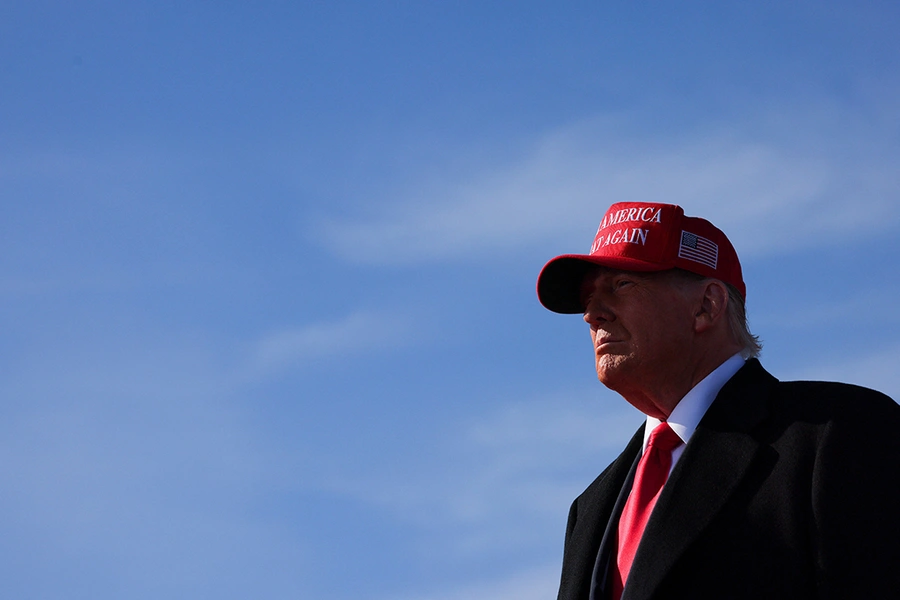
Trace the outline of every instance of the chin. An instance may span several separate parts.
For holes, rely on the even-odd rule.
[[[597,378],[603,385],[611,389],[615,389],[615,384],[618,379],[617,374],[614,370],[607,368],[597,368]]]
[[[627,370],[626,358],[622,356],[611,356],[607,355],[597,361],[596,368],[598,380],[605,386],[610,389],[616,391],[623,379],[627,377]]]

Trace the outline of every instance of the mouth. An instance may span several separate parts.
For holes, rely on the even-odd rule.
[[[596,340],[595,345],[595,352],[600,355],[608,347],[613,344],[619,343],[621,340],[610,338],[605,337]]]

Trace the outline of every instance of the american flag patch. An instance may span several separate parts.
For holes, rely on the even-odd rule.
[[[682,231],[681,241],[678,254],[679,257],[701,263],[715,269],[717,268],[718,248],[717,244],[708,239],[686,231]]]

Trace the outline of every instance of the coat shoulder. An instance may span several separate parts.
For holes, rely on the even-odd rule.
[[[843,383],[822,381],[785,381],[776,383],[773,389],[771,407],[776,414],[798,422],[806,422],[855,424],[864,427],[900,426],[900,406],[892,398],[881,392],[861,386]]]

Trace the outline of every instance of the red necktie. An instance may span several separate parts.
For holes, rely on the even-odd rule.
[[[616,560],[611,567],[613,600],[618,600],[621,595],[644,529],[669,472],[672,462],[672,451],[683,442],[666,422],[662,422],[651,433],[647,446],[638,464],[631,493],[626,502],[619,521]]]

